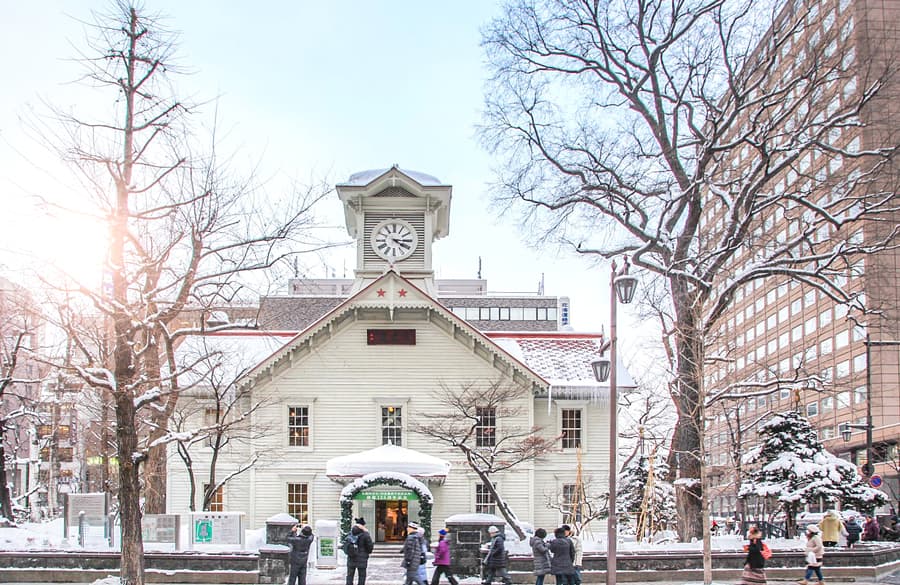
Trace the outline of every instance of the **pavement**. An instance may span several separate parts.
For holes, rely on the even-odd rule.
[[[404,571],[400,566],[399,559],[372,557],[369,563],[366,585],[404,585]],[[678,572],[667,575],[652,574],[647,580],[639,580],[642,575],[632,572],[620,575],[618,582],[629,585],[703,585],[702,580],[698,580],[692,575],[685,574],[686,579],[678,579]],[[335,569],[310,569],[306,585],[344,585],[346,577],[346,569],[342,566]],[[825,576],[828,585],[843,583],[855,585],[900,585],[900,569],[883,577],[876,582],[868,579],[860,580],[844,577],[829,578],[827,572]],[[148,571],[147,582],[160,585],[191,585],[182,583],[165,581],[162,574],[151,575],[152,571]],[[587,572],[583,582],[600,584],[605,583],[605,572]],[[792,585],[796,580],[773,578],[769,576],[768,583],[775,585]],[[740,579],[720,579],[713,579],[713,585],[735,585]],[[459,581],[464,585],[480,585],[480,579],[476,577],[469,577]],[[534,577],[529,574],[527,579],[517,580],[514,573],[513,578],[516,585],[534,582]],[[57,585],[57,583],[40,582],[18,583],[18,585]],[[109,579],[103,581],[103,585],[113,585],[116,581]],[[549,578],[545,581],[549,585],[554,585],[554,579]],[[797,577],[801,577],[801,572],[798,568]],[[431,569],[429,565],[429,580],[431,576]],[[441,585],[447,582],[442,578]]]

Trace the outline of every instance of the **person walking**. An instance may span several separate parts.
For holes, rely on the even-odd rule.
[[[859,541],[862,532],[862,528],[859,524],[855,515],[850,515],[844,523],[844,529],[846,533],[847,543],[848,548],[853,548],[855,544]]]
[[[419,565],[424,562],[423,543],[423,539],[418,533],[419,526],[414,522],[407,522],[407,536],[403,546],[403,561],[402,565],[405,570],[405,585],[427,585],[419,576]]]
[[[866,541],[878,541],[880,534],[880,527],[878,521],[871,515],[867,515],[866,518],[862,538]]]
[[[765,585],[767,581],[765,571],[765,558],[763,551],[765,547],[760,529],[753,525],[748,532],[748,544],[743,547],[747,552],[741,579],[741,585]]]
[[[566,537],[572,541],[575,550],[574,563],[575,572],[574,577],[574,585],[582,585],[581,573],[583,558],[583,547],[581,537],[575,534],[569,525],[564,524],[562,527],[566,533]]]
[[[428,583],[427,568],[427,555],[429,551],[429,544],[425,536],[425,531],[423,527],[419,526],[416,533],[420,536],[422,550],[421,548],[422,555],[420,558],[420,564],[418,570],[418,578],[424,583]]]
[[[824,585],[824,582],[821,569],[825,550],[823,544],[820,534],[820,529],[815,525],[809,525],[806,530],[806,536],[807,540],[805,550],[807,567],[804,578],[799,581],[800,585],[807,585],[813,574],[815,574],[818,580],[818,585]]]
[[[289,572],[288,585],[306,585],[307,569],[310,548],[315,539],[312,530],[308,525],[300,529],[299,524],[295,524],[291,529],[291,532],[286,539],[291,549],[289,559],[289,563],[290,567]]]
[[[837,546],[840,536],[842,528],[842,522],[836,510],[829,510],[819,523],[818,526],[821,532],[821,539],[824,546],[829,548]]]
[[[438,585],[441,575],[444,574],[451,585],[458,585],[458,581],[451,571],[450,566],[450,554],[449,543],[446,538],[448,533],[444,528],[438,531],[439,536],[439,540],[435,549],[433,564],[435,568],[430,585]]]
[[[497,527],[492,525],[487,529],[491,539],[489,550],[484,560],[484,574],[483,585],[490,585],[495,578],[499,577],[502,583],[506,585],[511,585],[511,581],[508,575],[507,567],[508,563],[507,554],[505,546],[505,536],[501,533]]]
[[[368,559],[374,549],[374,543],[365,526],[365,518],[357,518],[350,534],[344,539],[343,550],[347,557],[347,566],[346,585],[353,585],[354,574],[358,574],[358,585],[365,585],[367,572]]]
[[[547,536],[546,530],[539,527],[529,541],[533,555],[533,559],[534,573],[536,577],[535,585],[543,585],[545,576],[551,573],[551,561],[549,547],[545,540]]]
[[[574,585],[575,565],[574,567],[575,553],[575,549],[574,545],[570,539],[566,537],[566,531],[563,527],[559,527],[554,532],[555,538],[549,542],[549,546],[551,557],[551,572],[555,577],[557,585]]]

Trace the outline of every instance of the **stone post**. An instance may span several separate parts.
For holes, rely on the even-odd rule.
[[[497,526],[501,533],[505,533],[506,522],[500,517],[482,514],[475,515],[469,514],[460,514],[446,519],[445,524],[448,534],[452,572],[460,577],[481,575],[481,563],[483,556],[480,549],[483,544],[491,540],[487,529],[491,526]]]

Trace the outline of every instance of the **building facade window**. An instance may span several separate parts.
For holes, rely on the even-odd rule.
[[[287,483],[287,513],[297,519],[300,524],[307,524],[309,520],[309,485],[306,483]]]
[[[496,514],[496,502],[493,494],[487,486],[483,484],[476,484],[475,501],[475,512],[479,514]]]
[[[583,488],[580,493],[577,484],[564,484],[562,492],[563,500],[563,509],[564,513],[563,522],[571,524],[582,522],[584,499]]]
[[[309,443],[310,431],[309,406],[294,406],[289,408],[288,413],[288,430],[289,446],[309,447]]]
[[[581,447],[582,435],[582,411],[579,409],[561,409],[561,415],[562,447],[565,449],[573,449]]]
[[[476,445],[479,447],[493,447],[496,443],[496,409],[493,407],[479,407],[475,409],[478,419],[478,423],[476,427]]]
[[[389,445],[402,446],[402,408],[398,406],[381,406],[381,413],[382,445]]]
[[[211,498],[209,504],[208,511],[213,512],[224,512],[224,485],[220,485],[216,489]],[[203,494],[207,493],[209,489],[209,484],[203,484]]]

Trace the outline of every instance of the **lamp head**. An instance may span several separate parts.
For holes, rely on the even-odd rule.
[[[851,431],[850,427],[846,424],[841,424],[839,427],[841,436],[844,442],[849,442],[851,439]]]
[[[623,304],[629,304],[633,300],[637,285],[637,277],[628,274],[624,274],[614,278],[613,282],[619,302]]]
[[[610,359],[606,357],[602,357],[591,363],[595,378],[599,382],[606,382],[609,378],[611,367]]]

